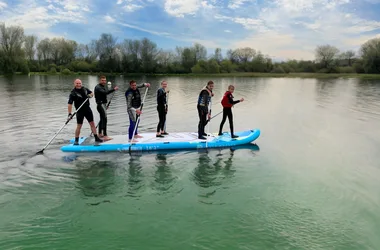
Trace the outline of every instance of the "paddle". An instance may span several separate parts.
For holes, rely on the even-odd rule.
[[[106,110],[108,110],[109,107],[113,97],[114,97],[114,95],[116,91],[112,94],[112,95],[109,102],[108,102],[106,106]],[[96,129],[97,129],[100,123],[100,121],[99,121],[96,127]],[[90,136],[92,136],[93,133],[91,132]]]
[[[211,122],[211,116],[210,118],[208,122],[208,129],[206,139],[206,147],[207,149],[208,141],[209,134]],[[211,115],[212,101],[210,98],[210,104],[209,108],[210,107],[209,111],[210,115]]]
[[[166,104],[168,107],[169,94],[168,92],[167,97]],[[166,121],[167,121],[165,118],[164,131],[165,133],[166,131]]]
[[[36,153],[37,155],[39,154],[43,154],[43,152],[47,147],[60,132],[69,122],[76,114],[86,102],[87,101],[90,99],[88,97],[73,114],[69,117],[68,118],[64,125],[60,128],[58,132],[56,132],[56,133],[50,141],[46,144],[44,148]]]
[[[138,117],[137,118],[135,126],[132,137],[131,142],[129,148],[129,152],[131,151],[131,147],[133,143],[133,141],[135,134],[135,130],[136,132],[139,123],[141,114],[136,116]],[[146,89],[143,100],[140,106],[139,110],[142,111],[145,100],[147,93],[147,92],[149,88],[147,86]]]

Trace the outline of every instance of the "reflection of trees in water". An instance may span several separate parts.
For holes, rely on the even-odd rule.
[[[91,162],[77,162],[76,167],[78,168],[77,172],[78,180],[78,184],[77,188],[81,190],[85,197],[97,197],[106,196],[115,192],[115,172],[116,164],[112,162],[106,161],[93,161]]]
[[[355,95],[356,99],[355,104],[356,107],[366,107],[374,105],[375,106],[379,106],[380,100],[380,87],[379,80],[365,80],[361,79],[356,83],[355,90]]]
[[[331,103],[335,94],[336,90],[336,88],[337,80],[329,79],[315,79],[315,87],[316,99],[317,103],[321,104],[322,105],[327,102]]]

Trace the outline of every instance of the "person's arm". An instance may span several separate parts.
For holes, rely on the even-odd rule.
[[[90,89],[86,88],[87,92],[87,97],[92,98],[94,94],[93,93]]]
[[[240,100],[238,100],[234,101],[232,97],[232,94],[230,94],[229,93],[228,98],[229,103],[233,105],[240,102]]]
[[[132,100],[133,96],[132,92],[128,92],[128,90],[125,94],[126,97],[127,111],[135,111],[136,109],[132,107]]]
[[[201,94],[202,98],[202,100],[204,100],[205,107],[204,105],[203,107],[204,111],[207,113],[210,111],[208,110],[209,104],[209,94],[207,90],[202,90]]]
[[[72,105],[74,101],[73,95],[71,94],[69,95],[68,106],[68,116],[70,116],[72,111]]]

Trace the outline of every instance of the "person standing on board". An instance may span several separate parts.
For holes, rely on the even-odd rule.
[[[106,108],[107,104],[107,95],[119,89],[118,88],[117,86],[112,89],[107,91],[106,86],[105,88],[106,82],[106,77],[101,75],[100,80],[100,84],[96,85],[94,90],[95,94],[95,98],[97,105],[97,111],[99,112],[100,118],[98,130],[100,138],[102,136],[105,141],[113,139],[109,137],[107,135],[107,112]]]
[[[197,108],[199,117],[198,132],[198,138],[203,140],[207,139],[203,136],[207,136],[207,135],[204,130],[211,117],[211,108],[209,112],[209,105],[211,101],[212,96],[215,96],[212,92],[214,85],[213,81],[209,81],[206,86],[202,89],[198,97]]]
[[[69,96],[68,103],[68,117],[72,116],[71,115],[73,102],[76,109],[78,109],[86,100],[86,103],[78,110],[76,115],[77,123],[77,127],[75,131],[75,140],[74,145],[79,145],[78,140],[79,142],[79,137],[84,118],[84,116],[89,123],[96,142],[103,142],[103,140],[99,138],[96,132],[96,128],[94,123],[93,114],[91,109],[89,100],[86,98],[92,98],[94,93],[87,88],[83,87],[80,79],[76,79],[74,82],[74,87],[71,92]]]
[[[126,90],[125,94],[127,107],[127,112],[130,120],[129,133],[128,137],[130,142],[132,140],[134,128],[139,125],[137,123],[136,125],[137,119],[137,115],[139,115],[143,112],[140,109],[142,101],[141,100],[141,95],[139,89],[140,88],[146,87],[150,87],[150,83],[145,83],[137,85],[136,81],[132,80],[130,82],[130,87]],[[138,130],[136,129],[134,138],[142,138],[142,136],[138,134]],[[136,142],[138,141],[134,140],[131,142]]]
[[[166,117],[168,109],[167,98],[167,93],[168,95],[169,91],[167,88],[167,84],[166,80],[161,82],[161,86],[162,87],[157,90],[157,109],[159,118],[159,122],[157,126],[157,130],[156,137],[165,137],[162,135],[167,135],[169,134],[165,131],[164,126],[166,121]]]
[[[222,135],[222,130],[227,117],[228,117],[230,128],[231,134],[231,138],[237,138],[238,136],[234,134],[233,121],[232,108],[236,103],[243,102],[245,98],[242,98],[239,100],[234,101],[233,98],[234,98],[232,94],[233,93],[235,88],[233,85],[229,85],[227,90],[224,95],[221,101],[221,103],[223,107],[223,117],[220,126],[218,135]]]

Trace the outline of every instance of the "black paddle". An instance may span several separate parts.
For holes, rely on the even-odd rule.
[[[67,121],[65,123],[60,129],[46,145],[44,148],[36,153],[37,155],[39,154],[43,154],[43,152],[45,149],[53,140],[60,132],[69,122],[76,114],[89,98],[87,98],[81,105],[72,115],[68,117]]]
[[[141,114],[139,115],[137,115],[136,125],[135,126],[132,137],[131,142],[129,148],[129,152],[131,152],[131,147],[133,143],[134,135],[135,137],[135,132],[137,129],[139,122]],[[140,106],[139,110],[142,111],[145,100],[145,98],[147,94],[147,92],[149,88],[147,86],[146,89],[143,100]]]

